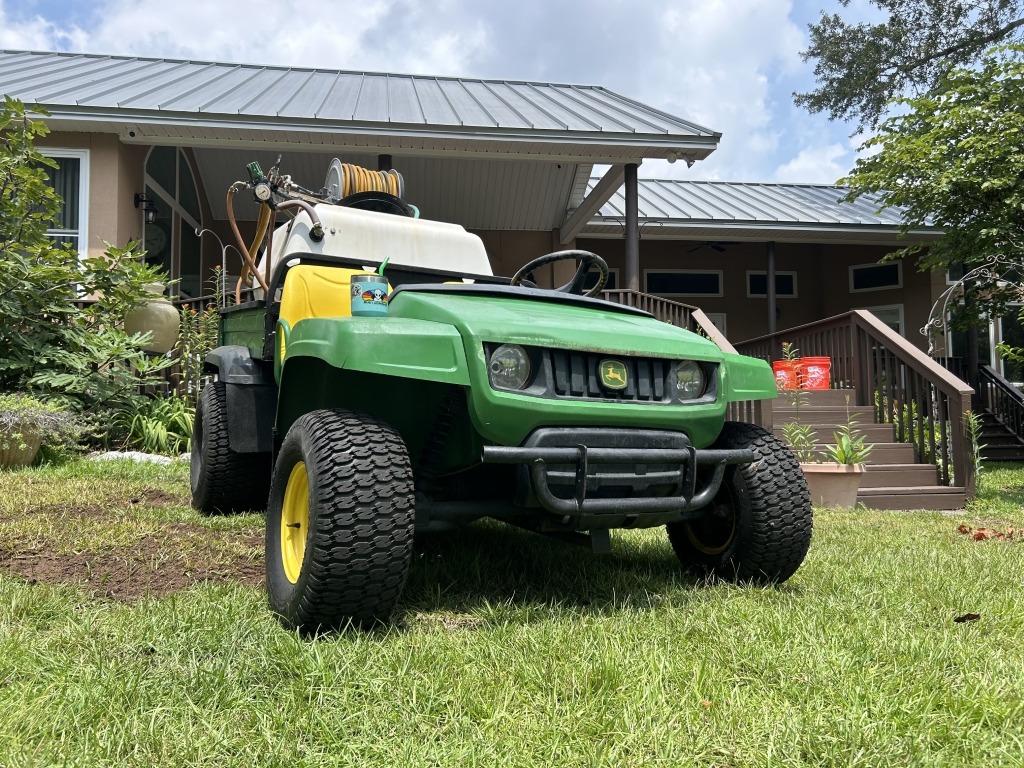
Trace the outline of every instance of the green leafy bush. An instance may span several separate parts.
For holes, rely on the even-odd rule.
[[[22,103],[7,96],[0,107],[0,318],[0,391],[26,391],[67,408],[93,415],[101,423],[109,423],[108,412],[132,413],[145,403],[139,388],[163,380],[159,373],[173,361],[147,355],[142,349],[146,336],[126,334],[121,324],[127,311],[146,302],[145,284],[163,280],[159,270],[145,265],[135,242],[122,249],[109,245],[105,256],[80,259],[77,250],[46,235],[47,229],[59,218],[61,200],[50,186],[45,167],[55,165],[35,148],[33,141],[49,132],[41,121],[29,119]]]
[[[126,436],[125,447],[140,449],[149,453],[173,455],[189,451],[193,424],[194,410],[187,399],[178,396],[148,398],[134,414],[118,414],[117,426]]]
[[[26,447],[28,439],[39,439],[43,445],[58,451],[63,451],[75,443],[81,432],[81,427],[73,414],[52,403],[47,403],[24,394],[0,394],[0,450],[5,451],[10,448],[21,450]]]

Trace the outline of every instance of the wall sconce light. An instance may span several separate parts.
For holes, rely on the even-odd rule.
[[[139,208],[142,203],[145,216],[145,220],[147,224],[152,224],[156,221],[157,208],[154,201],[142,193],[134,193],[134,207]]]

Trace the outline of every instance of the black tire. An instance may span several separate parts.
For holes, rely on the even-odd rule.
[[[340,629],[349,625],[364,629],[388,622],[399,600],[411,560],[414,526],[414,483],[408,452],[400,436],[386,423],[365,415],[339,410],[317,410],[304,415],[290,427],[278,455],[269,501],[266,534],[266,569],[269,604],[285,626],[308,633]],[[306,523],[304,535],[299,535],[304,517]]]
[[[797,459],[784,443],[762,428],[751,424],[726,422],[714,448],[753,448],[758,458],[749,465],[734,465],[728,468],[720,490],[702,518],[667,525],[669,539],[680,561],[697,574],[742,582],[778,583],[793,575],[805,558],[812,537],[813,513],[807,485]]]
[[[196,410],[193,431],[190,464],[190,479],[193,508],[208,514],[227,514],[246,511],[262,511],[266,509],[272,470],[271,456],[267,453],[237,453],[229,448],[226,385],[222,382],[210,382],[203,389]]]

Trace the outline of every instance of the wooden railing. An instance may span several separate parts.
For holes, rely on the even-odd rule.
[[[643,310],[651,313],[658,319],[682,328],[693,329],[692,315],[695,307],[637,291],[626,289],[605,290],[599,295],[605,300]]]
[[[971,448],[964,417],[971,409],[973,389],[865,310],[856,310],[842,315],[737,344],[740,353],[772,361],[780,358],[782,341],[792,342],[802,356],[825,356],[831,359],[833,388],[854,389],[857,403],[874,407],[877,422],[894,424],[897,441],[913,444],[916,462],[936,464],[941,485],[964,487],[969,497],[974,492],[974,481]]]
[[[1010,382],[988,366],[982,366],[979,373],[980,385],[981,390],[979,399],[982,405],[991,413],[1008,429],[1024,441],[1024,395]]]
[[[601,298],[616,303],[640,309],[649,312],[661,321],[692,331],[708,338],[725,351],[730,352],[736,351],[728,340],[699,308],[653,295],[626,289],[602,291]]]

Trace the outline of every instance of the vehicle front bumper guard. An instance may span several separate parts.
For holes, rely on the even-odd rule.
[[[693,447],[665,449],[587,447],[579,444],[575,447],[525,447],[483,446],[482,460],[486,463],[524,465],[528,467],[534,493],[543,508],[554,514],[573,516],[583,514],[592,515],[661,513],[694,511],[706,506],[719,491],[727,465],[751,463],[757,457],[752,449],[697,449]],[[677,465],[682,468],[681,494],[667,496],[619,498],[587,498],[588,468],[591,464]],[[573,498],[560,498],[551,491],[548,478],[548,464],[576,466]],[[703,480],[698,490],[698,466],[714,467],[709,477]]]

